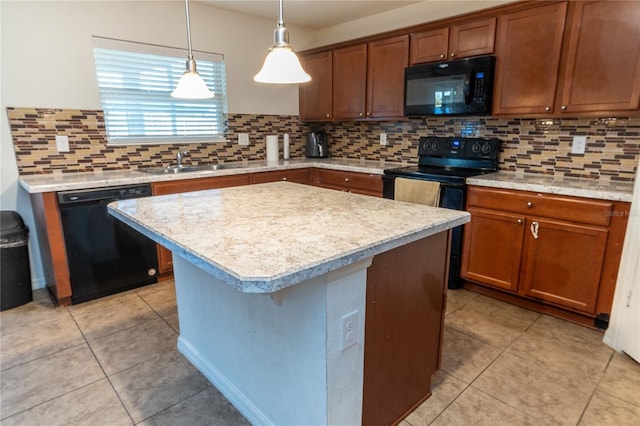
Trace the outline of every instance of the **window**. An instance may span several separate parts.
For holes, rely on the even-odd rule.
[[[198,100],[173,99],[170,95],[184,72],[187,50],[95,37],[93,39],[95,63],[102,107],[104,113],[109,144],[113,145],[194,142],[211,142],[224,140],[225,128],[225,116],[227,108],[225,67],[223,55],[194,51],[198,71],[215,95],[214,99]]]

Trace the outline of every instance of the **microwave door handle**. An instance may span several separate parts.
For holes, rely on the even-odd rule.
[[[465,104],[467,105],[471,104],[472,99],[475,88],[475,81],[473,77],[475,75],[472,69],[468,69],[467,72],[465,81],[464,90]]]

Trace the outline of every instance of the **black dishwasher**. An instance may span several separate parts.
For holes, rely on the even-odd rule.
[[[59,192],[58,199],[67,254],[72,292],[72,303],[78,303],[157,282],[157,269],[158,265],[156,247],[154,242],[107,213],[107,204],[119,200],[151,196],[151,188],[148,184],[73,191]]]

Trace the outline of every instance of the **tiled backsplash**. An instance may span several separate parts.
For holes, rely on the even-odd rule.
[[[103,113],[98,110],[82,110],[31,108],[7,108],[19,171],[20,175],[65,172],[79,172],[105,170],[128,169],[175,164],[175,155],[178,150],[186,150],[190,154],[184,159],[185,163],[195,164],[264,159],[266,155],[265,136],[271,134],[289,133],[291,157],[304,156],[303,133],[297,116],[241,115],[228,115],[228,142],[210,143],[148,145],[108,146]],[[70,152],[57,153],[55,135],[68,135]],[[250,146],[238,146],[236,133],[249,133]]]
[[[7,108],[20,174],[90,171],[134,168],[173,164],[177,149],[190,151],[186,161],[196,164],[224,161],[256,160],[265,158],[265,136],[271,134],[290,133],[292,158],[304,156],[304,137],[309,130],[322,129],[328,133],[331,156],[402,162],[416,162],[419,137],[428,135],[496,137],[502,140],[499,168],[503,170],[520,170],[531,173],[556,174],[628,181],[633,181],[640,156],[640,118],[594,119],[550,119],[544,120],[488,118],[429,118],[387,122],[367,122],[301,123],[298,116],[284,116],[237,114],[228,116],[228,142],[201,144],[107,146],[102,111],[29,108]],[[586,154],[571,154],[572,138],[576,135],[588,136]],[[61,154],[56,151],[55,134],[69,135],[70,152]],[[249,133],[251,142],[249,146],[237,145],[237,133]],[[379,145],[379,135],[383,132],[387,133],[388,145]]]

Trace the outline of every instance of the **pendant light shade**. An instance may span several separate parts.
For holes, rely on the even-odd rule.
[[[312,79],[303,69],[298,58],[289,44],[289,37],[283,19],[283,0],[279,0],[279,19],[277,23],[277,27],[274,32],[274,43],[271,48],[260,71],[254,77],[254,81],[263,83],[280,84],[292,84],[308,82]]]
[[[189,9],[188,0],[185,0],[186,23],[187,27],[188,54],[188,58],[186,62],[186,69],[183,75],[180,79],[176,88],[172,91],[171,96],[175,98],[188,99],[206,99],[213,98],[214,94],[210,91],[202,78],[197,71],[195,61],[192,54],[190,28]]]

